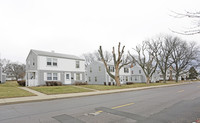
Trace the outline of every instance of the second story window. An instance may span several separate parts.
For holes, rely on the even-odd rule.
[[[99,66],[99,72],[101,72],[101,66]]]
[[[76,61],[76,68],[80,68],[80,61]]]
[[[53,59],[53,66],[57,66],[57,59]]]
[[[113,66],[109,66],[109,70],[110,72],[114,72],[114,67]]]
[[[129,69],[128,68],[124,68],[124,73],[129,73]]]
[[[141,70],[139,70],[139,74],[141,74]]]
[[[57,59],[55,58],[47,58],[47,66],[57,66],[58,64],[57,63]]]
[[[52,65],[52,59],[51,58],[47,58],[47,65],[50,66]]]

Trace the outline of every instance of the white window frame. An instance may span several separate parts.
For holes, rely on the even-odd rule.
[[[70,74],[68,72],[65,77],[67,79],[65,80],[70,80]],[[67,75],[68,75],[68,76],[67,77]]]
[[[50,81],[52,80],[52,73],[47,73],[47,80]],[[49,75],[50,75],[50,76],[49,77]],[[50,79],[49,80],[49,78],[50,78]]]
[[[80,68],[80,61],[75,61],[75,66],[76,68]]]
[[[57,60],[58,61],[56,58],[52,58],[54,59],[51,61],[53,61],[52,65],[55,66],[59,65],[58,64]]]
[[[48,66],[52,66],[52,58],[47,58],[46,65]],[[48,64],[49,63],[51,64]]]
[[[52,73],[53,77],[53,81],[54,80],[58,80],[58,73]],[[55,79],[55,78],[56,78],[57,79]]]
[[[80,73],[76,73],[76,80],[80,80],[79,81],[81,80]]]
[[[95,75],[95,82],[97,82],[97,77]]]
[[[99,72],[101,72],[101,66],[99,66]]]

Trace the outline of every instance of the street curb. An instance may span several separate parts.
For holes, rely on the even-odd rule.
[[[0,99],[0,105],[19,104],[18,103],[35,102],[44,101],[60,99],[73,98],[78,97],[91,96],[100,95],[116,93],[132,91],[143,90],[148,89],[159,88],[166,87],[177,86],[182,85],[191,84],[193,83],[189,82],[186,83],[171,84],[167,85],[151,86],[146,87],[130,88],[122,89],[106,90],[102,91],[86,92],[78,93],[62,94],[51,95],[37,96],[20,97],[12,98],[10,98]]]

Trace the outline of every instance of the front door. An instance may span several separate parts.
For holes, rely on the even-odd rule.
[[[71,84],[71,73],[65,73],[65,84]]]

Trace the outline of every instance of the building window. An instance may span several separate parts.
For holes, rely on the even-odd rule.
[[[128,81],[128,76],[126,76],[126,81]]]
[[[99,73],[101,70],[101,66],[99,66]]]
[[[52,73],[47,73],[47,80],[52,80]]]
[[[139,74],[141,74],[141,70],[139,70]]]
[[[53,59],[53,66],[57,66],[57,59]]]
[[[76,80],[80,80],[80,73],[76,73]]]
[[[33,62],[33,67],[35,64],[35,62]]]
[[[129,73],[129,69],[128,68],[124,68],[124,73]]]
[[[114,72],[114,67],[113,66],[109,66],[109,70],[110,72]]]
[[[92,68],[90,66],[90,73],[92,73]]]
[[[47,58],[47,65],[50,66],[52,65],[52,59],[51,58]]]
[[[57,73],[53,73],[53,80],[58,80],[58,76]]]
[[[134,71],[131,71],[132,74],[134,74]]]
[[[138,79],[137,75],[136,77],[135,75],[135,81],[139,80]]]
[[[88,81],[91,82],[91,77],[90,78],[89,76]]]
[[[80,68],[80,61],[76,61],[76,68]]]
[[[66,74],[66,79],[69,80],[69,74]]]
[[[97,77],[95,77],[95,82],[97,82]]]

